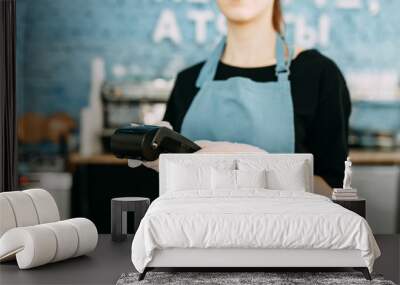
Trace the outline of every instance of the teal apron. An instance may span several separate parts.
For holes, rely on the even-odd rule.
[[[214,79],[218,64],[225,47],[225,39],[220,43],[203,66],[195,85],[200,89],[193,100],[185,116],[182,124],[181,133],[192,140],[228,141],[247,144],[259,147],[271,153],[293,153],[295,144],[294,125],[294,114],[289,77],[291,58],[290,52],[287,62],[285,58],[285,52],[286,42],[277,34],[276,43],[276,58],[277,62],[275,72],[279,80],[272,82],[256,82],[250,79],[242,77],[233,77],[226,80],[215,81]]]

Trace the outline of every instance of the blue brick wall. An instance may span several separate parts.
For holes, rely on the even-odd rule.
[[[88,104],[90,85],[90,64],[94,57],[103,57],[106,67],[107,79],[116,79],[112,70],[117,65],[123,66],[127,72],[124,79],[137,80],[145,80],[158,77],[170,78],[183,67],[194,63],[204,58],[220,35],[216,19],[207,24],[207,40],[203,43],[196,42],[195,25],[188,17],[191,12],[209,10],[216,18],[217,12],[214,1],[172,0],[17,0],[17,56],[18,112],[33,111],[48,114],[58,111],[65,111],[71,114],[75,119],[79,119],[80,109]],[[307,0],[301,1],[285,0],[285,13],[287,17],[290,39],[298,44],[299,36],[296,27],[303,25],[305,32],[312,32],[300,44],[314,46],[335,60],[345,73],[369,70],[376,71],[394,71],[400,78],[400,62],[399,58],[400,42],[399,32],[400,26],[400,1],[396,0]],[[176,19],[182,39],[180,45],[166,40],[159,43],[154,43],[153,34],[161,14],[169,8]],[[323,29],[323,20],[329,17],[328,41],[318,31]],[[355,4],[353,8],[343,9],[340,3]]]

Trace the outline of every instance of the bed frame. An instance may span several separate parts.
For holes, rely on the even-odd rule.
[[[235,248],[215,249],[172,248],[170,249],[156,250],[152,260],[145,269],[139,276],[139,280],[143,280],[147,272],[157,268],[158,269],[174,268],[178,269],[198,271],[213,271],[223,269],[223,271],[269,271],[272,269],[276,269],[288,271],[301,268],[303,270],[308,268],[313,269],[317,268],[321,271],[342,268],[352,268],[363,273],[364,277],[368,280],[372,279],[359,250],[292,249],[239,249]]]
[[[182,269],[182,271],[217,271],[221,269],[224,271],[269,271],[277,269],[287,271],[299,269],[304,269],[333,270],[343,268],[353,268],[354,270],[361,271],[367,280],[371,280],[371,276],[359,250],[303,249],[280,249],[228,248],[211,248],[207,249],[189,248],[170,248],[155,250],[153,258],[142,273],[139,276],[139,280],[143,280],[147,272],[156,269]],[[166,191],[165,187],[167,178],[165,168],[168,161],[187,159],[208,159],[212,160],[217,159],[237,159],[243,157],[247,158],[252,157],[256,158],[262,156],[272,160],[289,159],[305,161],[309,165],[307,174],[309,182],[307,191],[313,192],[313,158],[311,154],[206,154],[162,154],[160,158],[160,195]]]

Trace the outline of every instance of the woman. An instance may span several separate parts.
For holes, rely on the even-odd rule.
[[[258,147],[272,153],[301,153],[308,152],[314,155],[316,189],[321,194],[330,195],[331,187],[339,187],[343,178],[343,163],[346,159],[347,151],[348,122],[351,106],[348,90],[342,74],[334,62],[315,50],[289,49],[283,38],[283,24],[279,0],[217,0],[220,9],[227,19],[227,36],[206,61],[186,69],[179,73],[168,104],[164,120],[169,122],[175,130],[193,140],[226,141],[244,143]]]

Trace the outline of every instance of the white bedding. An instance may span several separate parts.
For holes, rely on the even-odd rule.
[[[256,248],[321,249],[359,249],[366,265],[372,273],[373,262],[381,254],[366,220],[354,213],[341,207],[325,197],[307,192],[247,189],[230,193],[221,192],[219,197],[209,196],[203,192],[201,197],[197,191],[191,191],[166,193],[154,201],[141,222],[132,244],[132,261],[136,269],[141,273],[152,258],[154,249],[177,248]]]

